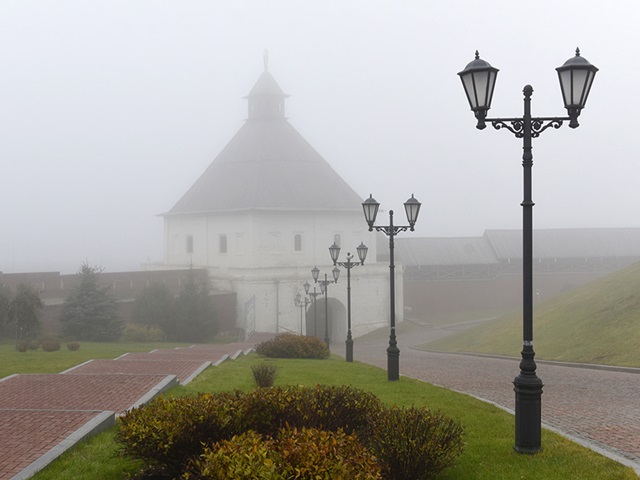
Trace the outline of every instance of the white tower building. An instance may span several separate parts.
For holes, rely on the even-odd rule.
[[[253,331],[274,332],[288,331],[325,337],[325,328],[332,342],[345,341],[347,325],[347,276],[344,270],[337,284],[328,285],[328,297],[318,296],[316,305],[311,298],[305,312],[293,302],[297,293],[304,295],[303,283],[308,282],[320,293],[320,286],[312,281],[311,269],[316,266],[331,279],[332,264],[328,249],[335,241],[342,249],[340,261],[363,241],[370,249],[365,265],[351,269],[352,332],[354,337],[389,324],[389,265],[376,262],[376,234],[368,231],[361,207],[362,199],[331,167],[294,128],[285,117],[285,94],[268,71],[266,66],[248,97],[248,119],[206,170],[170,211],[164,214],[165,232],[165,262],[168,266],[183,267],[189,265],[208,269],[214,289],[237,292],[237,323],[249,336]],[[396,318],[402,321],[402,268],[396,268]]]

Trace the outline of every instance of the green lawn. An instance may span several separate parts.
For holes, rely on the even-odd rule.
[[[157,348],[172,348],[185,344],[163,343],[122,343],[80,342],[80,349],[76,351],[69,351],[65,343],[61,341],[61,349],[53,352],[47,352],[40,350],[21,352],[17,351],[13,342],[3,341],[0,345],[0,378],[17,373],[58,373],[91,359],[112,359],[128,352],[148,352]]]
[[[542,435],[543,450],[535,456],[521,455],[513,452],[514,424],[513,416],[496,407],[467,396],[404,377],[398,382],[387,382],[385,370],[355,362],[350,364],[337,357],[326,360],[266,360],[254,354],[232,361],[228,361],[217,367],[210,367],[186,387],[176,387],[170,394],[177,396],[190,395],[195,393],[237,389],[247,390],[254,388],[250,365],[260,362],[272,362],[280,369],[276,385],[347,384],[374,392],[387,404],[410,405],[426,405],[459,419],[465,428],[466,450],[455,466],[441,474],[441,480],[509,480],[525,478],[529,480],[571,479],[592,480],[621,480],[638,478],[632,470],[546,430]],[[85,480],[113,480],[124,479],[138,468],[140,464],[118,457],[112,429],[76,447],[34,477],[35,480],[69,479]]]

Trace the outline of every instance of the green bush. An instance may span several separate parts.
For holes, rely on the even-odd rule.
[[[373,394],[345,386],[336,387],[319,385],[313,388],[303,387],[276,387],[248,392],[225,392],[214,394],[202,394],[195,397],[171,398],[161,396],[148,404],[128,412],[118,420],[118,440],[128,455],[145,460],[152,466],[163,466],[176,473],[180,472],[191,458],[201,453],[203,445],[229,439],[250,430],[272,438],[284,427],[298,428],[309,427],[325,430],[343,429],[348,434],[367,431],[369,421],[381,407],[378,399]]]
[[[256,346],[256,352],[261,355],[271,358],[290,358],[313,359],[324,359],[329,357],[330,351],[326,344],[318,338],[314,336],[300,336],[289,333],[277,334],[273,339],[263,342]]]
[[[265,363],[260,364],[252,365],[251,370],[257,387],[261,388],[272,387],[277,377],[277,369],[276,365]]]
[[[47,338],[43,340],[42,339],[41,346],[42,350],[47,352],[51,352],[55,351],[60,350],[61,346],[60,341],[54,338]]]
[[[130,323],[125,326],[121,339],[127,342],[150,342],[165,341],[165,334],[161,328],[153,326],[146,326],[138,324],[134,324]]]
[[[341,431],[335,432],[304,428],[287,428],[279,430],[275,438],[265,437],[255,432],[251,431],[208,447],[183,478],[198,478],[204,480],[268,479],[273,480],[300,479],[330,479],[373,480],[382,478],[381,471],[376,459],[366,448],[362,446],[355,435],[348,435]]]
[[[77,342],[68,342],[67,345],[68,350],[72,351],[76,351],[79,350],[80,346],[81,345]]]
[[[290,465],[299,476],[287,476],[283,478],[381,478],[376,476],[357,476],[356,465],[360,465],[359,475],[377,475],[378,470],[369,467],[375,455],[386,480],[424,480],[432,478],[453,462],[463,449],[462,428],[458,422],[440,413],[433,413],[426,408],[385,408],[375,395],[349,386],[318,385],[314,387],[275,387],[247,392],[226,392],[179,398],[161,397],[144,406],[129,412],[119,419],[117,437],[127,455],[145,460],[150,466],[183,478],[251,478],[280,479],[272,470],[273,464]],[[357,439],[369,453],[358,450]],[[278,468],[277,472],[284,475],[289,470]],[[218,467],[229,473],[223,477]],[[337,445],[338,454],[331,449]],[[277,455],[270,453],[275,448]]]
[[[38,350],[39,347],[40,349],[40,342],[37,340],[32,340],[28,342],[28,349],[33,351]]]
[[[129,411],[118,420],[117,441],[122,444],[127,455],[144,460],[151,466],[162,466],[177,474],[181,473],[189,458],[201,453],[204,444],[230,438],[239,432],[236,422],[239,416],[232,410],[238,406],[236,400],[241,394],[224,392],[216,394],[202,394],[195,397],[175,398],[159,396],[150,403]]]
[[[19,352],[23,353],[27,351],[29,345],[29,341],[25,340],[20,340],[16,342],[16,350]]]
[[[314,480],[319,478],[330,479],[368,480],[381,479],[381,469],[372,453],[359,442],[357,434],[347,435],[342,430],[330,431],[303,428],[299,429],[282,429],[277,438],[276,444],[283,461],[283,469],[288,478],[296,478]]]
[[[192,461],[182,478],[187,479],[196,478],[200,480],[214,479],[219,480],[253,480],[257,479],[268,480],[288,480],[281,472],[282,468],[282,458],[276,450],[275,441],[252,431],[235,436],[228,440],[223,440],[206,448],[200,457]]]
[[[375,395],[349,386],[338,386],[318,385],[314,387],[297,387],[293,386],[254,390],[240,397],[237,402],[242,405],[236,410],[242,413],[240,427],[242,431],[251,430],[274,437],[278,430],[287,426],[298,428],[306,427],[332,431],[343,429],[347,434],[356,433],[367,434],[371,426],[371,419],[376,417],[382,409],[382,404]]]
[[[390,480],[404,480],[408,479],[425,480],[434,478],[445,468],[451,465],[463,450],[463,431],[459,422],[441,413],[434,413],[425,407],[419,408],[413,407],[405,408],[393,407],[386,410],[376,418],[372,435],[364,438],[367,445],[382,463],[385,477]]]

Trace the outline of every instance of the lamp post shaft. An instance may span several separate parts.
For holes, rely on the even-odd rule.
[[[327,278],[328,275],[325,272],[325,279],[323,283],[325,284],[325,289],[324,293],[325,297],[325,334],[324,341],[328,348],[330,346],[330,342],[328,326],[329,317],[328,310],[328,284],[330,283]]]
[[[533,226],[532,171],[533,162],[532,147],[532,135],[531,96],[534,90],[528,84],[524,89],[523,146],[523,200],[522,204],[523,210],[523,348],[521,353],[520,374],[513,380],[515,396],[515,450],[521,453],[537,453],[541,447],[541,407],[542,381],[536,376],[536,364],[534,359],[533,338]]]
[[[351,295],[350,276],[351,268],[355,265],[351,263],[351,258],[347,255],[347,262],[345,266],[347,270],[347,316],[348,324],[347,328],[346,349],[346,362],[353,362],[353,341],[351,329]]]
[[[316,287],[314,287],[314,336],[317,336],[317,298]]]
[[[389,210],[389,229],[390,277],[390,332],[389,345],[387,349],[388,371],[388,380],[391,381],[399,380],[399,361],[400,351],[397,346],[395,318],[395,274],[394,251],[394,236],[396,234],[393,221],[393,210]]]

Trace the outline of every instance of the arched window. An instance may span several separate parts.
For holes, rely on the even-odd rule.
[[[334,243],[339,247],[341,247],[341,238],[340,234],[334,234]]]

